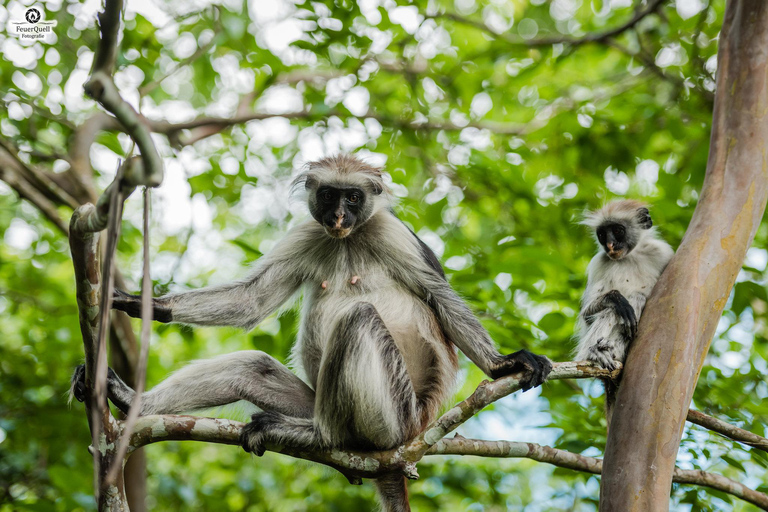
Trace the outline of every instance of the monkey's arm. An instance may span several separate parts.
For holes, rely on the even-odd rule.
[[[246,280],[153,298],[153,319],[163,322],[175,322],[216,326],[233,326],[251,329],[275,311],[295,293],[303,281],[306,268],[299,260],[308,250],[307,225],[300,225],[285,236],[270,253],[260,259],[251,275]],[[116,291],[112,306],[134,317],[141,317],[140,297]]]
[[[587,325],[591,325],[595,315],[604,310],[609,308],[613,310],[619,319],[625,331],[625,336],[629,339],[634,339],[637,328],[637,320],[645,302],[644,296],[641,304],[637,303],[638,299],[633,298],[633,303],[639,304],[639,309],[632,304],[617,290],[611,290],[597,298],[583,308],[581,314]],[[633,297],[641,294],[634,294],[629,297]]]
[[[296,292],[302,281],[290,265],[278,262],[266,262],[248,279],[228,284],[168,295],[153,299],[153,319],[163,322],[174,322],[214,326],[233,326],[251,329],[276,310]],[[140,297],[130,295],[117,291],[114,296],[113,307],[135,317],[141,317]]]
[[[548,358],[534,354],[526,350],[520,350],[510,355],[501,355],[490,336],[466,304],[442,277],[425,271],[422,284],[426,301],[434,312],[445,335],[474,363],[485,373],[495,379],[514,373],[523,372],[527,374],[521,384],[524,390],[540,385],[552,369],[552,365]]]

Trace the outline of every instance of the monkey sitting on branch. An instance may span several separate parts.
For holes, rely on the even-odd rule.
[[[523,350],[502,356],[488,333],[447,281],[437,257],[392,211],[392,199],[379,170],[353,156],[341,155],[311,163],[295,182],[305,190],[311,218],[290,231],[267,256],[262,257],[249,277],[237,282],[153,298],[153,319],[163,322],[254,328],[302,288],[304,297],[298,337],[292,350],[292,362],[301,378],[261,350],[239,352],[189,364],[143,395],[141,414],[176,414],[246,400],[262,409],[243,430],[240,442],[245,450],[261,456],[269,444],[303,450],[353,449],[358,450],[388,450],[413,438],[436,418],[439,408],[450,395],[458,371],[456,347],[493,379],[520,372],[523,390],[542,384],[553,367],[548,359]],[[381,476],[376,482],[385,510],[410,511],[404,475],[393,474]],[[110,371],[107,394],[115,405],[126,413],[135,392]],[[139,297],[116,291],[113,306],[135,317],[141,316]],[[80,367],[73,377],[73,394],[80,400],[84,394],[84,372]]]
[[[636,335],[638,319],[655,284],[674,253],[670,245],[661,239],[653,225],[649,210],[645,204],[631,200],[618,200],[609,203],[601,209],[586,214],[582,223],[594,230],[599,249],[589,264],[587,271],[588,277],[577,327],[578,344],[575,359],[591,361],[609,370],[615,370],[617,362],[623,364],[630,345]],[[604,380],[606,395],[606,418],[609,425],[618,385],[611,380]]]

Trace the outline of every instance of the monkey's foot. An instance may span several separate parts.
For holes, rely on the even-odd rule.
[[[271,434],[276,427],[283,423],[281,420],[282,414],[271,411],[267,411],[257,413],[252,415],[252,421],[245,425],[242,430],[240,436],[240,444],[246,452],[249,452],[261,457],[266,450],[266,445],[271,442],[276,442]]]
[[[523,391],[539,386],[545,381],[552,368],[552,363],[547,357],[534,354],[526,350],[521,350],[514,353],[502,357],[489,374],[494,380],[504,376],[516,373],[523,373],[520,379],[520,384]]]
[[[595,363],[602,368],[613,371],[618,367],[616,363],[618,359],[615,354],[612,345],[601,338],[597,343],[589,349],[587,360]]]

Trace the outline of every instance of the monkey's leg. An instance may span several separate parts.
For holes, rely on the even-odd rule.
[[[277,411],[287,415],[310,418],[314,409],[314,392],[288,369],[266,353],[259,351],[242,351],[192,363],[181,369],[143,395],[141,414],[175,414],[228,404],[241,400],[246,400],[265,410]],[[128,409],[135,395],[134,391],[110,370],[108,377],[108,392],[110,400],[125,413]],[[73,379],[78,378],[78,368]]]
[[[419,426],[417,400],[401,354],[375,308],[366,302],[355,305],[338,323],[325,349],[319,372],[314,421],[298,418],[291,418],[272,412],[257,413],[245,428],[241,440],[245,449],[261,455],[267,444],[289,446],[296,449],[326,449],[333,447],[367,449],[387,449],[395,447],[417,433]],[[404,477],[400,475],[386,475],[376,482],[386,511],[409,511]]]

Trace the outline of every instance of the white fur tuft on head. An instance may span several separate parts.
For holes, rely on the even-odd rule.
[[[580,224],[587,226],[594,229],[607,222],[616,221],[631,221],[636,219],[639,210],[643,208],[648,209],[648,204],[635,200],[615,200],[608,203],[598,210],[590,211],[585,212]]]
[[[313,184],[319,183],[343,186],[357,185],[370,191],[375,195],[383,194],[388,195],[389,191],[383,179],[382,169],[368,164],[356,156],[347,154],[337,154],[337,155],[320,159],[320,160],[308,163],[305,170],[296,177],[293,182],[293,187],[298,188],[301,184],[308,188],[313,188]]]

